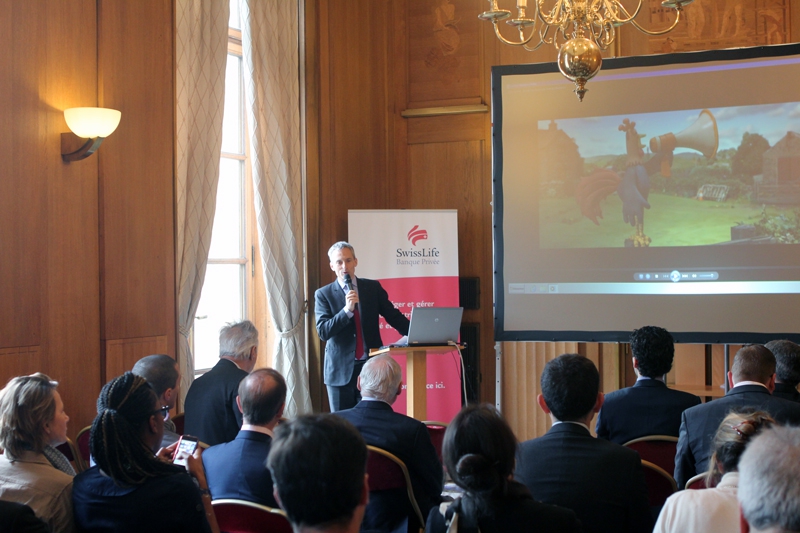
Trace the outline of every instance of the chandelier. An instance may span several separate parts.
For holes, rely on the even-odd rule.
[[[511,11],[498,8],[498,0],[489,0],[490,10],[483,12],[478,18],[492,22],[497,37],[503,43],[514,46],[520,46],[529,51],[534,51],[544,44],[552,44],[559,50],[557,63],[561,73],[576,84],[574,91],[582,102],[587,89],[585,83],[599,72],[602,64],[601,50],[605,50],[616,39],[616,27],[629,23],[641,32],[652,36],[663,35],[673,30],[681,19],[683,7],[695,0],[662,0],[661,7],[676,10],[676,18],[670,26],[662,30],[652,31],[645,29],[634,20],[639,13],[645,0],[639,0],[636,9],[631,13],[617,0],[555,0],[553,7],[549,10],[545,8],[545,0],[533,0],[533,14],[528,16],[528,0],[517,0],[517,18],[511,18]],[[497,22],[504,21],[518,30],[519,40],[509,40],[501,34]],[[538,34],[538,41],[533,47],[529,45]]]

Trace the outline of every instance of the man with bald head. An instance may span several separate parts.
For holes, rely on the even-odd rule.
[[[767,411],[778,423],[800,425],[800,404],[773,396],[775,385],[776,360],[771,351],[762,345],[749,345],[742,348],[736,353],[728,378],[731,388],[724,397],[688,409],[682,414],[682,418],[675,462],[675,479],[680,489],[684,488],[687,481],[697,474],[707,471],[711,450],[712,440],[723,418],[732,411],[757,410]]]
[[[408,468],[415,497],[424,518],[428,515],[429,510],[440,503],[443,484],[443,470],[426,427],[422,422],[393,411],[392,406],[402,389],[402,379],[401,368],[393,358],[387,355],[379,355],[368,360],[361,371],[357,383],[362,399],[354,408],[340,411],[334,414],[351,422],[361,433],[367,444],[387,450],[402,460]],[[370,493],[370,498],[361,530],[391,531],[406,519],[415,520],[404,489]]]
[[[235,440],[208,448],[202,456],[209,488],[212,499],[231,498],[245,500],[273,507],[278,506],[273,494],[273,484],[270,472],[266,466],[266,460],[272,443],[273,431],[284,411],[287,388],[284,378],[274,369],[267,368],[255,370],[240,382],[236,402],[243,416],[243,425]]]

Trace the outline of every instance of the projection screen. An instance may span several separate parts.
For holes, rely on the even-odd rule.
[[[649,324],[668,328],[679,342],[720,343],[763,342],[780,337],[800,341],[800,80],[800,45],[786,45],[605,60],[600,73],[588,83],[586,99],[580,103],[554,63],[495,67],[492,71],[496,340],[597,341],[626,341],[631,330]]]

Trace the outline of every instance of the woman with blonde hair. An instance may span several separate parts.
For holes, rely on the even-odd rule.
[[[755,435],[774,424],[774,420],[764,410],[750,413],[730,413],[723,419],[712,442],[713,450],[705,480],[707,487],[715,487],[699,490],[683,490],[669,497],[661,511],[654,529],[654,533],[707,533],[739,531],[739,510],[737,498],[738,478],[738,462],[748,444]]]
[[[71,495],[74,472],[68,460],[54,447],[66,442],[68,417],[64,410],[64,404],[57,390],[58,383],[40,372],[31,375],[12,378],[0,393],[0,446],[4,451],[0,464],[0,499],[28,505],[40,519],[47,523],[54,533],[72,532],[74,528]]]

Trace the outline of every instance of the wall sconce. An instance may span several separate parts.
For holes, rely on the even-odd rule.
[[[120,122],[121,112],[113,109],[89,107],[65,109],[64,116],[71,133],[61,133],[61,145],[62,159],[66,162],[81,160],[91,155],[98,149],[104,138],[114,132]]]

